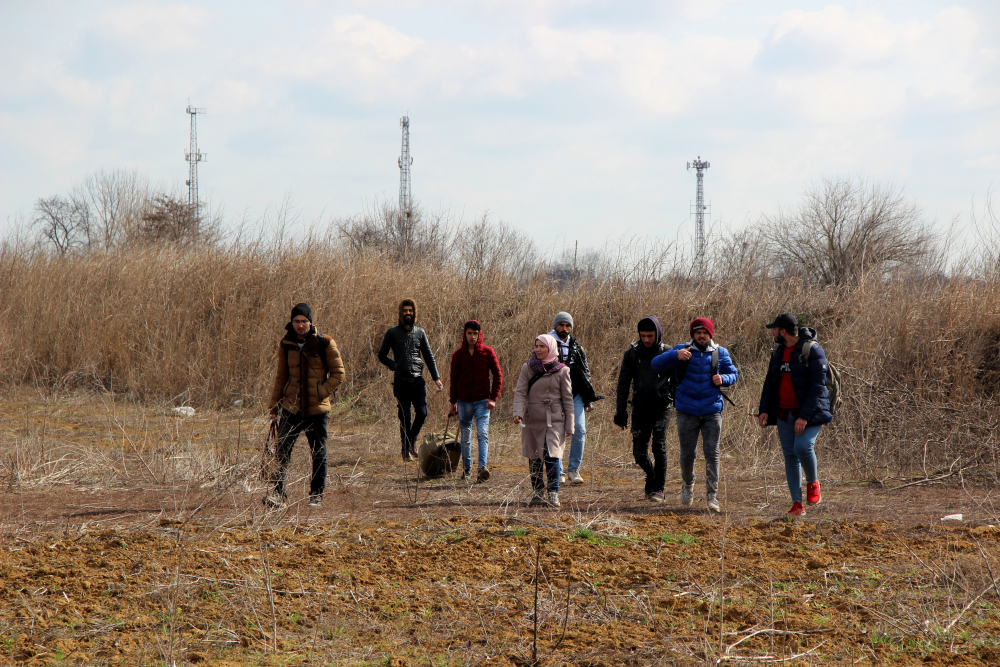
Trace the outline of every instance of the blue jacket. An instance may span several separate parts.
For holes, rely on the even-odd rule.
[[[817,339],[815,329],[807,327],[799,327],[799,340],[792,353],[789,365],[793,387],[799,407],[798,417],[806,420],[808,426],[822,425],[832,420],[826,383],[827,365],[825,353],[818,343],[812,345],[807,363],[801,361],[801,349],[804,342]],[[785,345],[779,344],[774,347],[762,390],[759,412],[768,414],[768,425],[777,424],[779,390],[780,386],[780,371]]]
[[[675,407],[677,412],[698,416],[706,415],[722,412],[724,408],[724,401],[719,387],[715,386],[711,380],[711,365],[712,349],[718,348],[719,365],[718,371],[722,379],[722,387],[729,387],[737,381],[739,371],[733,364],[727,350],[711,341],[704,352],[700,350],[692,342],[678,345],[652,360],[652,367],[657,373],[676,368],[678,364],[677,351],[690,347],[691,355],[686,373],[676,390]]]

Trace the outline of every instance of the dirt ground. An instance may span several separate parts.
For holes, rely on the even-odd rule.
[[[936,473],[924,478],[857,482],[844,473],[824,478],[824,501],[796,521],[784,517],[790,503],[777,456],[748,464],[731,456],[723,460],[722,515],[708,515],[702,488],[691,508],[679,507],[676,451],[670,451],[667,504],[654,504],[642,499],[640,474],[618,438],[594,436],[583,468],[586,484],[562,489],[562,509],[529,508],[526,467],[509,435],[498,429],[489,483],[469,484],[455,476],[425,481],[397,457],[392,435],[370,426],[335,426],[331,437],[328,485],[322,508],[306,508],[307,447],[300,441],[293,460],[288,507],[265,511],[254,422],[241,413],[212,413],[183,421],[170,412],[69,399],[54,405],[21,404],[4,411],[0,458],[0,663],[110,665],[472,665],[586,665],[847,664],[1000,665],[1000,535],[994,489]],[[942,517],[960,513],[963,521],[942,521]]]

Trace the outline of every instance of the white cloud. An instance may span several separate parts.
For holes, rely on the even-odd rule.
[[[143,2],[118,7],[106,13],[99,23],[107,37],[126,44],[137,50],[159,52],[182,52],[207,46],[202,34],[210,17],[209,12],[202,7],[180,4],[161,5],[153,2]]]

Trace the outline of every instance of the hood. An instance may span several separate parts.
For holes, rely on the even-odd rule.
[[[816,330],[810,327],[799,327],[798,332],[801,341],[810,340],[817,340],[817,334]]]
[[[662,329],[660,323],[655,315],[649,315],[640,320],[637,326],[637,331],[645,330],[649,330],[648,324],[651,323],[655,329],[656,333],[656,337],[654,343],[654,347],[658,346],[661,342],[662,338]],[[640,348],[642,343],[640,339]]]
[[[400,303],[398,309],[398,323],[403,326],[403,316],[402,311],[405,306],[409,306],[413,307],[414,313],[414,326],[416,326],[419,314],[417,306],[414,300],[410,299],[403,299]]]
[[[480,325],[476,346],[477,351],[478,350],[484,347],[483,342],[483,332],[481,323],[476,320],[469,320],[466,324],[469,322],[475,322]],[[463,327],[460,343],[458,351],[467,350],[467,345],[465,339],[465,333],[466,329]]]

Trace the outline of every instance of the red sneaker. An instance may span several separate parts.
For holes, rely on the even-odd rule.
[[[790,515],[796,516],[800,516],[805,515],[805,510],[801,502],[794,502],[792,507],[788,513]]]
[[[817,482],[807,483],[807,494],[806,499],[808,504],[813,505],[820,503],[821,499],[820,484],[817,480]]]

